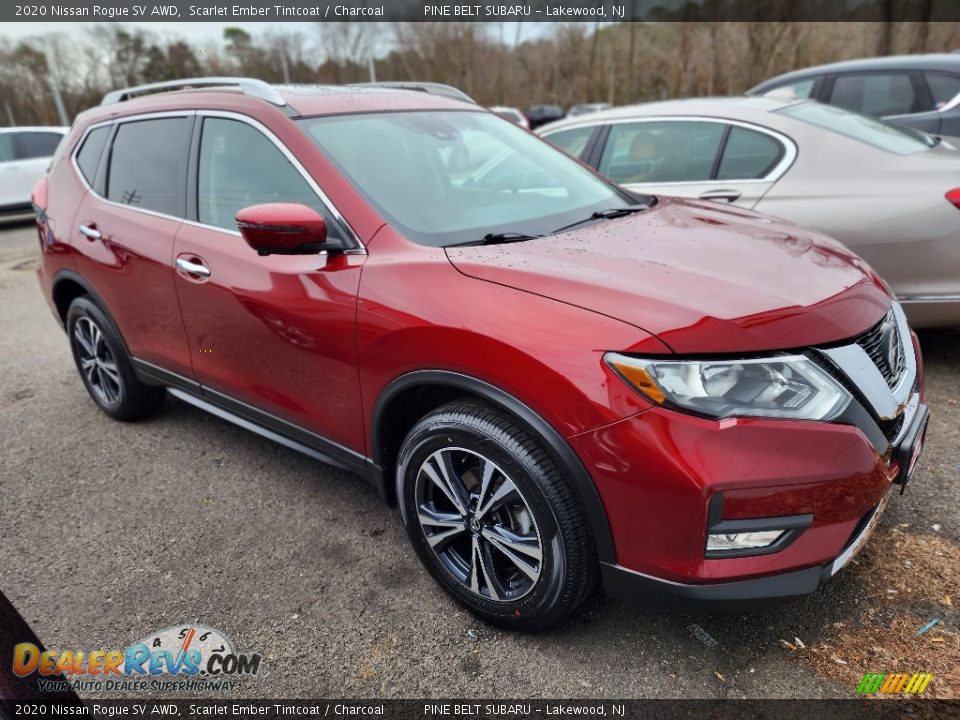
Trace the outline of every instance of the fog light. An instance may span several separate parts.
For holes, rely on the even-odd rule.
[[[774,544],[787,531],[780,529],[730,534],[709,534],[707,540],[707,552],[717,552],[745,550],[764,548]]]

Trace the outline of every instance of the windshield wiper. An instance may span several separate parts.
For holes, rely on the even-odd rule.
[[[503,232],[499,233],[489,233],[479,240],[465,242],[447,246],[448,247],[468,246],[477,245],[491,245],[525,241],[545,237],[542,235],[532,235],[514,232]]]
[[[557,229],[550,234],[555,234],[594,220],[605,219],[614,219],[649,209],[650,205],[644,205],[640,206],[619,208],[611,208],[594,212],[588,217]]]

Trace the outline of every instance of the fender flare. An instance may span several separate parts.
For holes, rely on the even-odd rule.
[[[66,269],[61,269],[55,274],[51,283],[51,293],[55,295],[58,284],[65,280],[69,280],[81,286],[94,302],[107,317],[116,329],[124,346],[124,350],[129,356],[129,350],[120,328],[107,305],[89,282],[74,270]],[[64,330],[67,329],[64,323]]]
[[[380,393],[373,407],[371,434],[374,466],[382,467],[383,457],[383,448],[380,430],[385,410],[393,399],[401,392],[419,385],[442,385],[458,388],[489,401],[514,415],[536,432],[552,451],[569,481],[570,485],[585,511],[590,523],[599,561],[615,564],[616,556],[608,518],[596,485],[579,458],[560,434],[536,412],[523,402],[501,389],[487,382],[462,373],[440,370],[419,370],[407,373],[394,379]]]

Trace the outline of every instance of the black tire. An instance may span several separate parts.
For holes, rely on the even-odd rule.
[[[421,419],[409,432],[398,454],[397,488],[408,535],[420,559],[431,574],[461,605],[491,624],[513,630],[540,630],[562,623],[573,614],[597,584],[598,565],[593,537],[583,510],[555,460],[534,433],[510,415],[478,401],[467,399],[450,402]],[[441,467],[447,468],[444,477],[456,477],[464,493],[455,498],[442,489]],[[518,561],[512,559],[502,548],[505,540]],[[486,500],[478,507],[483,487],[487,487]]]
[[[66,326],[74,361],[88,393],[101,410],[113,418],[122,421],[138,420],[156,411],[165,399],[165,388],[142,383],[136,376],[119,332],[104,312],[88,296],[80,296],[71,303],[67,313]]]

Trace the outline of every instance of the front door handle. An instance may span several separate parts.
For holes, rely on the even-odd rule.
[[[742,193],[739,191],[731,189],[719,189],[707,191],[699,195],[699,199],[708,200],[732,202],[736,201],[741,197]]]
[[[81,224],[79,227],[79,233],[89,240],[99,240],[102,236],[96,225],[91,223],[92,224]]]
[[[176,265],[177,269],[189,275],[203,277],[205,278],[210,276],[211,274],[210,270],[204,265],[198,262],[192,261],[183,257],[178,257],[176,260]]]

